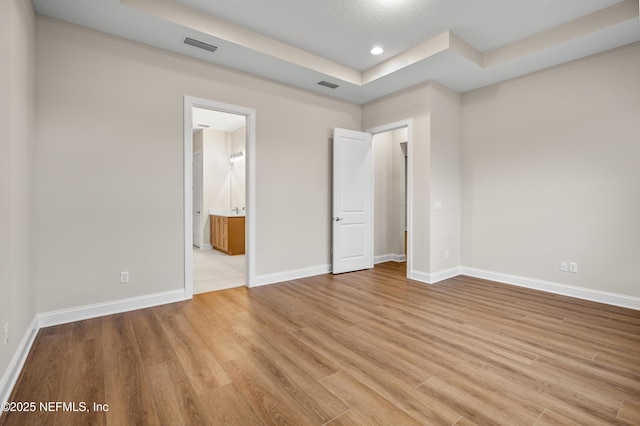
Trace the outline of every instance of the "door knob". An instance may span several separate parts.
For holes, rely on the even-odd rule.
[[[335,217],[335,221],[338,222],[344,219],[340,217]]]

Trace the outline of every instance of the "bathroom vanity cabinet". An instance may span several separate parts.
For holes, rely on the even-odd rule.
[[[213,248],[229,255],[234,255],[245,254],[245,216],[228,216],[210,215],[210,240]]]

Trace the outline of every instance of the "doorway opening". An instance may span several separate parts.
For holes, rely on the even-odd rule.
[[[254,258],[255,222],[254,200],[255,164],[254,160],[255,142],[255,110],[203,99],[185,97],[184,109],[185,205],[185,294],[189,299],[194,294],[241,286],[252,286],[255,278]]]
[[[412,240],[411,235],[411,180],[411,120],[406,120],[366,130],[372,135],[374,170],[374,264],[392,261],[397,262],[406,262],[407,277],[410,270]]]

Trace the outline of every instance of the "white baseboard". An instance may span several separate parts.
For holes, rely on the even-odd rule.
[[[466,267],[462,267],[460,272],[464,275],[513,285],[538,290],[577,298],[617,306],[638,310],[640,310],[640,298],[597,290],[546,281],[530,278],[506,274]]]
[[[13,357],[0,381],[0,404],[8,401],[11,393],[15,385],[29,353],[39,329],[38,321],[38,317],[35,316],[25,333]],[[2,416],[2,411],[0,411],[0,416]]]
[[[439,271],[432,273],[427,273],[419,271],[414,270],[410,271],[408,278],[425,283],[430,284],[434,284],[447,279],[455,277],[461,274],[461,267],[454,267],[445,270]]]
[[[331,272],[331,265],[321,265],[315,267],[286,271],[280,273],[268,274],[256,276],[253,287],[271,284],[318,275],[326,274]]]
[[[213,249],[212,245],[209,243],[203,243],[199,245],[195,244],[192,245],[200,250],[209,250]]]
[[[396,262],[402,262],[406,261],[406,255],[402,254],[386,254],[384,255],[375,256],[374,259],[374,264],[382,263],[391,261]]]
[[[39,328],[67,323],[92,318],[135,310],[181,301],[186,300],[184,289],[179,289],[165,292],[135,297],[113,301],[71,308],[38,314],[38,324]]]

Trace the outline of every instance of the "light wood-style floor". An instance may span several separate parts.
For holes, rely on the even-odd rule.
[[[191,301],[42,329],[37,337],[22,374],[12,396],[13,401],[53,401],[109,404],[108,413],[72,413],[66,412],[6,413],[0,420],[1,425],[134,425],[221,425],[288,424],[293,425],[412,424],[435,425],[640,425],[640,312],[464,277],[431,286],[404,279],[404,264],[378,264],[374,270],[333,276],[320,276],[252,289],[241,288],[199,295]]]

